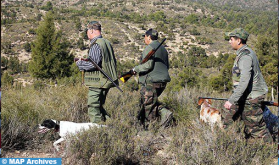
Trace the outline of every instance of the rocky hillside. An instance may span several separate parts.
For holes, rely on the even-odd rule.
[[[166,43],[173,56],[180,51],[186,51],[193,45],[201,47],[206,50],[207,55],[217,55],[220,53],[232,52],[228,46],[228,44],[224,39],[223,34],[226,29],[221,26],[207,26],[203,22],[211,20],[212,24],[218,22],[221,24],[230,21],[220,15],[222,11],[218,11],[213,7],[207,7],[206,2],[212,2],[212,5],[220,5],[212,1],[196,2],[186,2],[177,0],[173,1],[161,1],[157,0],[149,1],[142,0],[134,1],[125,0],[113,1],[101,1],[75,0],[73,1],[50,1],[53,5],[53,10],[58,12],[56,24],[57,30],[62,30],[64,38],[70,41],[72,46],[70,49],[77,56],[82,56],[86,55],[86,51],[78,50],[77,43],[78,39],[82,37],[82,30],[88,21],[93,20],[97,20],[102,23],[104,36],[113,42],[118,58],[122,60],[131,59],[137,59],[144,46],[143,41],[140,36],[147,28],[157,28],[160,32],[161,38],[167,37]],[[14,54],[18,56],[20,60],[26,62],[31,58],[30,53],[24,50],[24,44],[32,42],[36,36],[35,31],[39,24],[39,22],[47,11],[47,1],[42,0],[24,1],[13,1],[1,0],[2,9],[1,14],[1,41],[4,45],[1,50],[1,56],[9,56],[9,54]],[[255,38],[252,34],[250,45],[253,45]],[[82,27],[75,27],[78,21]],[[224,11],[229,2],[224,1],[225,6]],[[272,3],[264,3],[265,5],[272,6]],[[5,46],[11,49],[5,52]],[[256,8],[259,5],[251,5]],[[85,39],[83,43],[88,43]]]

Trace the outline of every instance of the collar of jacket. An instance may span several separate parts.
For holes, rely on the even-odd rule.
[[[242,51],[249,46],[245,45],[247,44],[244,45],[240,48],[238,49],[236,53],[237,53],[237,57],[241,52]]]
[[[102,38],[102,35],[101,35],[94,37],[90,42],[90,44],[94,43],[94,41],[95,43],[98,38]]]
[[[150,44],[149,45],[153,43],[158,42],[158,40],[152,40]]]

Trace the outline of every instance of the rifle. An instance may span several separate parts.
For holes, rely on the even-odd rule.
[[[198,100],[202,99],[206,99],[219,100],[229,100],[226,98],[220,98],[206,97],[199,97]]]
[[[112,78],[107,75],[98,65],[99,64],[97,64],[92,60],[89,58],[86,59],[82,58],[80,59],[83,61],[88,61],[92,63],[100,72],[114,84],[117,88],[119,90],[123,93],[123,92],[119,87],[112,79]],[[74,60],[75,62],[79,60],[79,58],[74,58]]]
[[[82,77],[82,85],[84,85],[84,70],[81,71]]]
[[[159,44],[157,48],[151,50],[145,57],[141,62],[140,64],[143,64],[149,60],[155,53],[164,42],[165,42],[166,38],[164,38],[160,44]],[[133,70],[131,70],[123,74],[118,78],[124,83],[127,81],[128,81],[128,79],[134,75]]]
[[[278,102],[276,103],[277,102],[267,101],[263,101],[261,102],[263,105],[270,106],[277,106],[278,108]]]
[[[133,76],[134,75],[133,70],[131,70],[121,75],[119,78],[123,83],[127,82],[129,78]]]
[[[262,101],[261,103],[262,105],[271,106],[277,106],[278,108],[278,103],[270,101]],[[201,100],[199,99],[205,99],[220,100],[226,100],[226,101],[229,99],[225,98],[220,98],[206,97],[200,97],[197,99]]]
[[[166,38],[164,38],[160,44],[159,44],[157,48],[151,50],[141,62],[140,64],[143,64],[149,60],[151,56],[155,54],[155,53],[164,42],[165,42]]]

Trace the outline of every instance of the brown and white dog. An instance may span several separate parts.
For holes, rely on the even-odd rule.
[[[220,111],[215,108],[214,109],[211,105],[212,102],[211,99],[199,99],[198,104],[199,105],[201,105],[200,116],[200,121],[207,123],[211,126],[211,130],[213,131],[213,128],[216,123],[220,128],[223,128],[223,125],[221,119],[221,115]]]

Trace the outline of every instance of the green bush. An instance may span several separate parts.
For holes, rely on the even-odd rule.
[[[3,85],[5,87],[12,87],[14,80],[15,79],[6,72],[4,72],[4,73],[1,77],[1,85]]]
[[[185,20],[187,23],[196,24],[197,24],[199,20],[199,17],[195,14],[192,14],[188,15],[186,18],[185,16]]]
[[[24,44],[24,50],[27,52],[31,52],[31,44],[28,42]]]
[[[86,44],[85,46],[84,42],[82,38],[78,38],[80,39],[77,41],[78,48],[81,50],[85,50],[86,48]]]
[[[193,28],[193,29],[189,31],[191,35],[200,35],[200,32],[195,28]]]
[[[118,39],[116,38],[110,38],[109,41],[113,44],[119,44],[120,43]]]
[[[8,69],[11,74],[20,73],[22,70],[22,66],[21,68],[20,62],[17,56],[11,56],[8,61],[7,69]]]
[[[213,44],[213,41],[211,39],[204,37],[197,37],[198,43],[203,45],[208,44]]]

